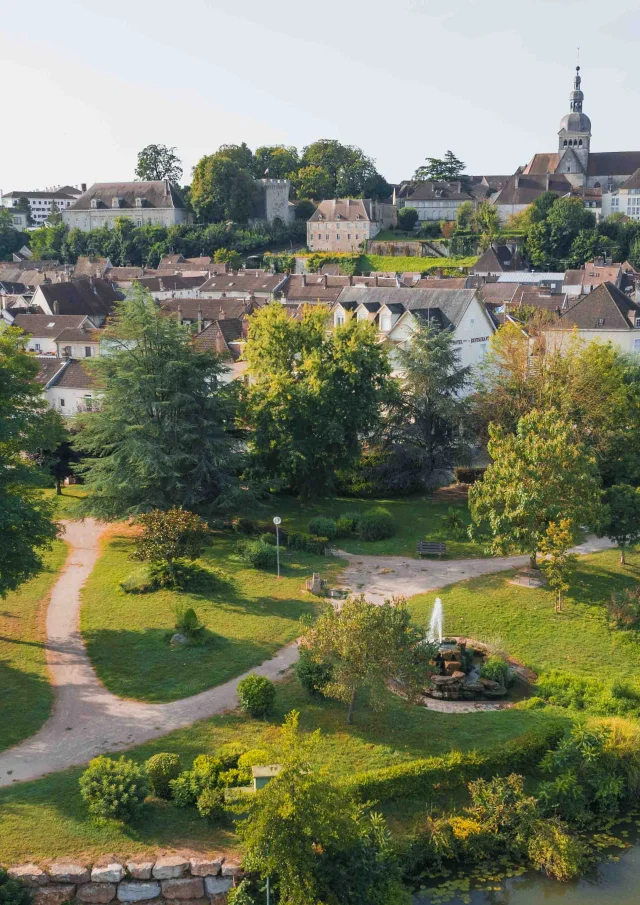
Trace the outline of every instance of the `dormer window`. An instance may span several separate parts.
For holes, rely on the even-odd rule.
[[[640,328],[640,317],[636,315],[635,320],[635,326],[636,328]]]
[[[99,206],[99,200],[95,198],[91,199],[91,208],[96,210]]]
[[[604,318],[598,318],[597,322],[597,326],[599,327],[603,327],[605,322]]]
[[[140,197],[136,197],[135,202],[136,209],[137,208],[142,208],[144,205],[144,198]]]
[[[121,208],[122,198],[118,197],[113,197],[112,200],[112,208]]]

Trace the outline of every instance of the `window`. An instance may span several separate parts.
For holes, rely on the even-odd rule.
[[[35,343],[34,346],[34,348],[36,352],[40,352],[41,351],[41,347],[40,343]]]
[[[640,339],[635,339],[634,342],[634,351],[640,351]]]
[[[474,326],[475,324],[475,320],[476,319],[472,318],[470,320],[470,326]]]
[[[335,318],[335,322],[336,326],[340,326],[345,324],[345,318],[344,313],[338,312],[337,311]]]
[[[136,222],[137,227],[141,227],[142,225],[142,219],[137,217]]]
[[[604,326],[605,321],[604,318],[598,318],[597,322],[597,326],[600,327]]]
[[[350,240],[351,240],[351,234],[347,234],[347,239]]]
[[[640,317],[637,317],[636,315],[635,322],[635,326],[636,328],[640,328]]]
[[[59,406],[60,408],[64,408],[65,406],[65,400],[64,398],[60,398],[59,401]]]
[[[485,355],[487,351],[487,344],[486,342],[480,344],[480,349],[481,355]]]
[[[85,357],[88,358],[92,356],[92,347],[90,346],[85,346]]]
[[[86,411],[91,412],[92,410],[92,404],[93,400],[91,395],[85,395],[84,398],[84,402],[86,410]]]
[[[340,234],[336,234],[336,240],[338,240],[339,242],[340,238]]]
[[[380,323],[381,331],[384,332],[389,332],[391,329],[391,315],[386,314],[381,317]]]

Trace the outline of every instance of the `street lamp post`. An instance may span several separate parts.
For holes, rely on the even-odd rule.
[[[280,567],[279,544],[279,527],[281,523],[281,518],[277,516],[273,518],[273,522],[276,527],[276,538],[277,560],[277,577],[280,578]]]

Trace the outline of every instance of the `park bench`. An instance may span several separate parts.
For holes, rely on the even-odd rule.
[[[433,555],[437,554],[440,558],[446,551],[446,544],[442,542],[417,541],[416,551],[418,556],[429,555]]]

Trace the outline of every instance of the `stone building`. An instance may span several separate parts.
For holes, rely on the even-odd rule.
[[[64,221],[69,227],[87,231],[107,226],[113,227],[117,219],[124,217],[132,221],[134,226],[155,225],[168,227],[190,222],[191,216],[186,209],[184,201],[178,189],[167,180],[118,183],[95,183],[62,213]]]
[[[317,208],[307,223],[307,247],[312,251],[354,252],[359,250],[363,243],[377,235],[380,231],[396,224],[397,212],[394,205],[375,201],[370,199],[332,199],[321,201]]]
[[[256,221],[265,220],[271,223],[278,220],[285,223],[295,218],[295,206],[289,201],[290,187],[290,181],[286,179],[278,179],[263,178],[255,180],[256,194],[252,219]]]

